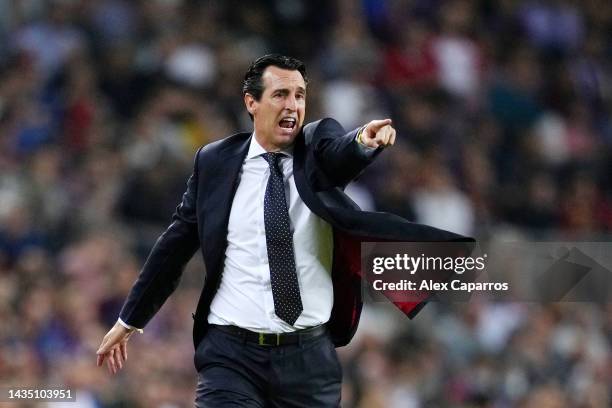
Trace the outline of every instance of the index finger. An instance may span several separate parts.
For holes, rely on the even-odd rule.
[[[102,343],[96,352],[96,354],[101,355],[103,355],[107,353],[111,348],[113,344],[114,343],[107,339],[104,339]]]
[[[370,129],[374,131],[377,131],[383,127],[392,123],[392,119],[386,118],[388,119],[378,120],[374,120],[370,122]]]
[[[98,367],[102,366],[105,358],[105,354],[98,354],[96,363]]]

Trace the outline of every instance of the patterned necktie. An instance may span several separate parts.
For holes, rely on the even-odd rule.
[[[300,315],[303,309],[299,288],[296,270],[292,234],[290,230],[290,220],[285,195],[282,172],[279,166],[280,153],[269,153],[263,154],[263,158],[269,163],[270,173],[264,197],[264,217],[267,249],[275,314],[288,324],[293,325]]]

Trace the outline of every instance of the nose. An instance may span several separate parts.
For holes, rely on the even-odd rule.
[[[285,97],[285,109],[289,110],[289,111],[293,112],[297,110],[297,100],[295,96],[296,95],[288,95],[286,99]]]

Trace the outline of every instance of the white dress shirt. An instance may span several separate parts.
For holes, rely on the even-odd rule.
[[[232,204],[228,226],[228,241],[220,286],[212,302],[208,319],[209,324],[233,325],[254,331],[272,333],[287,332],[323,324],[329,320],[333,303],[333,291],[331,277],[333,238],[331,226],[312,212],[300,198],[294,181],[292,149],[283,150],[279,165],[283,174],[294,246],[296,269],[303,307],[303,311],[292,327],[275,315],[266,242],[264,218],[264,197],[269,175],[269,165],[262,155],[266,152],[253,135],[241,172],[239,184]]]

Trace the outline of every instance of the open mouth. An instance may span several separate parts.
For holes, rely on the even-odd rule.
[[[291,117],[283,117],[279,122],[279,126],[284,129],[291,130],[295,128],[297,124],[297,120],[295,118]]]

